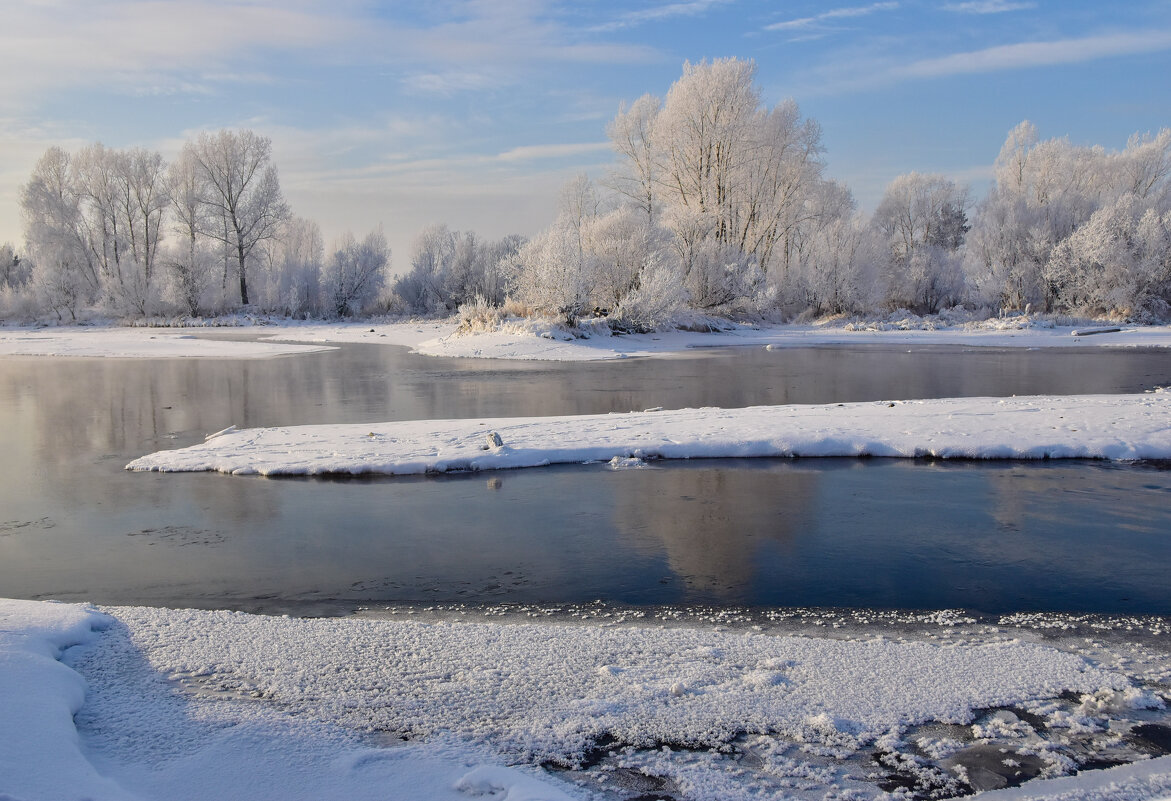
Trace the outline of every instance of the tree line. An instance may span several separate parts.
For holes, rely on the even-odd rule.
[[[201,134],[169,165],[156,153],[91,145],[74,154],[50,147],[20,192],[26,227],[26,252],[0,248],[0,315],[74,319],[85,310],[124,316],[219,313],[243,307],[296,316],[346,316],[375,313],[445,315],[470,308],[552,317],[572,326],[587,316],[604,317],[614,330],[647,330],[679,323],[697,315],[795,318],[836,314],[869,315],[903,309],[926,315],[959,305],[991,313],[1033,310],[1155,321],[1171,319],[1171,129],[1133,137],[1122,151],[1075,145],[1067,139],[1040,140],[1034,126],[1024,121],[1010,132],[993,167],[994,179],[986,197],[973,202],[970,189],[944,176],[910,173],[892,181],[872,214],[861,213],[849,187],[826,177],[820,127],[790,99],[769,108],[762,103],[752,61],[724,59],[684,65],[683,74],[662,98],[646,95],[621,108],[606,130],[617,158],[615,168],[597,183],[581,175],[564,187],[553,224],[535,236],[487,240],[437,223],[416,236],[404,274],[391,275],[389,249],[380,230],[359,240],[347,233],[326,254],[318,225],[292,214],[281,192],[269,140],[246,130]]]
[[[41,157],[19,195],[25,223],[27,255],[21,258],[9,245],[0,254],[7,266],[0,289],[8,316],[50,313],[72,321],[91,311],[125,318],[179,313],[195,316],[251,308],[291,315],[345,315],[365,310],[383,288],[390,253],[380,229],[360,240],[344,234],[327,257],[318,225],[292,214],[281,190],[277,168],[271,161],[271,140],[246,130],[202,134],[187,144],[169,165],[159,153],[139,148],[118,151],[96,142],[73,154],[54,146]]]

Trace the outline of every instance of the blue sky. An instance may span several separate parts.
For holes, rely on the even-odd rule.
[[[878,2],[772,2],[736,0],[559,3],[542,1],[443,0],[423,4],[328,0],[155,0],[5,0],[0,16],[0,241],[23,239],[16,193],[41,153],[53,143],[72,150],[95,140],[112,147],[145,146],[172,156],[184,140],[203,129],[246,126],[272,138],[285,192],[295,212],[319,221],[327,238],[384,225],[398,270],[407,267],[409,243],[418,229],[433,221],[494,237],[513,232],[532,234],[550,222],[558,186],[578,171],[601,177],[611,160],[604,129],[620,104],[648,92],[662,96],[680,73],[683,61],[732,56],[756,60],[763,99],[770,105],[790,96],[822,126],[829,175],[849,183],[864,208],[874,208],[886,183],[904,171],[942,172],[984,191],[992,162],[1008,130],[1023,119],[1033,120],[1043,138],[1067,136],[1076,143],[1122,148],[1130,134],[1171,126],[1171,0],[1108,3],[1043,0],[886,0]]]

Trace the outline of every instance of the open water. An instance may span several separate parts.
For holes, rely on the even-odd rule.
[[[349,344],[334,351],[261,361],[14,358],[0,360],[0,596],[324,614],[383,604],[609,603],[623,605],[787,606],[1171,614],[1171,470],[1160,464],[965,462],[832,459],[661,462],[648,469],[615,471],[602,464],[420,478],[272,479],[204,474],[127,473],[122,466],[143,453],[200,442],[206,433],[234,424],[241,427],[403,419],[574,414],[678,407],[837,402],[907,398],[1135,392],[1171,384],[1171,355],[1157,350],[1016,350],[894,347],[710,350],[670,358],[577,364],[431,359],[394,347]]]

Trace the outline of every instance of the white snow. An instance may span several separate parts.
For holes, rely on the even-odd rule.
[[[1171,798],[1171,755],[1155,759],[1124,765],[1100,771],[1087,772],[1078,775],[1030,782],[1018,787],[986,792],[972,796],[973,801],[1162,801]]]
[[[0,797],[27,801],[242,798],[257,799],[449,799],[481,797],[514,801],[559,801],[596,796],[533,766],[546,757],[569,765],[584,757],[595,739],[608,734],[635,745],[720,745],[739,733],[776,734],[807,745],[815,763],[819,747],[847,753],[920,721],[970,722],[973,709],[1049,699],[1064,691],[1105,694],[1130,688],[1126,675],[1094,666],[1080,656],[1020,640],[945,644],[879,639],[853,641],[683,627],[665,628],[529,623],[431,622],[350,618],[305,620],[224,612],[0,601]],[[678,758],[673,779],[687,797],[732,800],[759,796],[740,768],[713,773],[698,754]],[[1093,773],[1064,780],[1053,791],[1100,786],[1103,775],[1131,791],[1107,797],[1142,800],[1150,788],[1171,789],[1171,761],[1162,758],[1130,766],[1122,773]],[[647,758],[669,764],[670,748]]]
[[[197,337],[189,333],[177,333],[172,329],[144,328],[97,328],[64,327],[36,329],[16,329],[0,328],[0,356],[40,356],[142,358],[188,358],[251,359],[300,354],[333,349],[319,345],[302,345]]]
[[[932,328],[904,328],[886,323],[857,328],[808,325],[737,326],[730,330],[710,333],[681,331],[608,337],[598,328],[590,338],[574,338],[551,327],[542,335],[522,330],[459,334],[454,321],[312,324],[287,322],[265,328],[260,341],[244,342],[208,337],[208,329],[90,327],[0,328],[0,355],[102,356],[128,358],[206,357],[211,358],[261,358],[322,350],[325,344],[362,343],[409,347],[419,354],[447,357],[569,361],[585,361],[671,355],[698,348],[753,346],[776,350],[787,347],[885,345],[1036,348],[1065,347],[1171,347],[1171,326],[1123,326],[1118,332],[1074,337],[1085,330],[1072,327],[1013,327],[1014,323],[994,320],[985,323]]]
[[[150,646],[152,636],[189,641],[203,657],[229,667],[235,662],[229,651],[239,646],[213,627],[204,629],[186,613],[155,609],[149,623],[112,608],[106,615],[89,606],[0,599],[0,799],[7,801],[205,801],[209,799],[247,799],[251,801],[376,801],[416,799],[459,801],[482,796],[499,801],[572,801],[551,779],[538,777],[531,769],[509,767],[477,743],[378,746],[339,717],[307,719],[278,704],[246,703],[235,696],[181,691],[175,672],[158,663],[166,655],[136,649]],[[91,642],[88,686],[79,672],[57,661],[64,647]],[[316,668],[332,674],[339,666],[318,661]],[[280,619],[256,618],[262,629]],[[68,656],[84,663],[87,653]]]
[[[499,332],[468,334],[451,333],[414,344],[416,352],[434,356],[534,360],[581,361],[668,355],[696,348],[754,346],[775,350],[789,347],[891,345],[944,345],[974,347],[1023,348],[1082,347],[1171,347],[1171,327],[1125,326],[1116,333],[1074,337],[1074,327],[1016,328],[995,320],[982,325],[944,327],[935,329],[901,329],[895,326],[855,329],[810,325],[783,325],[735,328],[728,331],[709,333],[678,331],[649,334],[560,339],[519,332]]]
[[[1161,391],[1137,395],[944,399],[819,405],[762,406],[737,409],[710,408],[554,417],[408,421],[358,425],[322,425],[230,431],[190,447],[146,455],[126,465],[129,470],[196,471],[270,475],[348,473],[410,474],[529,467],[558,463],[608,462],[630,458],[653,459],[867,456],[996,459],[1086,458],[1124,460],[1171,458],[1171,393]],[[485,438],[489,431],[500,435],[502,446],[488,446]]]
[[[281,341],[336,344],[345,343],[394,345],[414,348],[422,342],[450,336],[456,331],[457,325],[454,320],[405,321],[390,323],[332,323],[282,324],[276,328],[276,333],[263,337],[267,341]]]

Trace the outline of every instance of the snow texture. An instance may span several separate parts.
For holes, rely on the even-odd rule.
[[[973,796],[973,801],[1164,801],[1171,798],[1171,755],[1152,760],[1119,766],[1106,770],[1028,783],[1019,787],[981,793]]]
[[[971,722],[974,709],[1051,698],[1063,692],[1106,694],[1131,687],[1125,675],[1093,666],[1081,656],[1022,641],[938,644],[877,639],[854,641],[704,629],[346,619],[295,619],[228,612],[119,607],[97,611],[87,606],[0,600],[0,796],[28,801],[242,798],[257,799],[461,799],[483,797],[513,801],[559,801],[593,796],[531,765],[545,758],[571,765],[587,757],[595,741],[606,736],[634,744],[717,745],[745,732],[780,733],[802,744],[850,750],[923,721]],[[1054,786],[1054,792],[1106,784],[1134,789],[1102,798],[1146,799],[1151,788],[1171,788],[1171,764],[1164,758],[1127,767],[1126,772],[1087,774]],[[724,801],[756,797],[752,786],[742,786]]]
[[[991,459],[1042,459],[1075,458],[1130,460],[1171,458],[1171,393],[1160,391],[1140,395],[947,399],[819,405],[762,406],[737,409],[708,408],[579,416],[391,422],[371,425],[322,425],[229,431],[192,447],[149,454],[126,465],[134,471],[217,471],[230,474],[301,475],[377,473],[395,475],[529,467],[560,463],[609,462],[615,459],[680,459],[750,457],[921,457]],[[491,446],[484,440],[489,431],[499,435],[502,445]]]
[[[1091,336],[1072,336],[1077,329],[1066,327],[1040,328],[1013,328],[1009,323],[993,320],[978,326],[963,326],[934,329],[902,328],[888,323],[854,330],[810,325],[780,325],[755,328],[737,327],[727,331],[708,333],[677,331],[639,335],[603,336],[575,339],[510,332],[497,332],[473,334],[450,334],[414,344],[416,352],[433,356],[564,361],[585,361],[667,355],[696,348],[754,346],[775,350],[790,347],[890,345],[939,345],[1012,348],[1089,347],[1171,347],[1171,327],[1129,326],[1116,332]]]
[[[0,329],[0,356],[48,356],[136,358],[189,358],[252,359],[301,354],[333,349],[318,345],[303,345],[240,341],[198,337],[188,334],[168,333],[156,328],[79,328],[63,327],[48,329]]]
[[[88,606],[0,599],[0,799],[7,801],[205,801],[212,798],[284,801],[404,801],[418,799],[458,801],[479,797],[503,801],[572,801],[552,780],[522,768],[509,768],[474,743],[373,746],[359,732],[325,720],[297,718],[297,711],[213,691],[184,693],[174,674],[156,664],[159,656],[140,649],[161,633],[164,641],[184,640],[212,664],[232,665],[235,641],[214,628],[202,629],[186,613],[155,610],[150,622],[102,614]],[[57,661],[63,648],[89,642],[89,649],[75,649],[66,656],[76,670]],[[325,675],[339,675],[340,666],[315,662]],[[372,678],[379,672],[367,662],[360,667]],[[275,640],[267,635],[256,645],[271,648]],[[250,656],[263,660],[269,655],[253,648]],[[280,619],[256,618],[260,625]]]
[[[839,345],[937,345],[1026,348],[1075,347],[1171,347],[1171,327],[1127,326],[1115,333],[1075,336],[1079,329],[1064,327],[1042,328],[1014,328],[1011,321],[991,321],[978,325],[933,328],[904,328],[888,323],[852,328],[809,325],[741,326],[713,333],[679,331],[606,337],[600,327],[588,338],[574,338],[549,328],[543,335],[518,331],[457,334],[455,322],[432,322],[307,324],[288,322],[266,329],[271,332],[255,343],[205,338],[207,328],[186,329],[195,333],[174,333],[181,329],[96,327],[0,328],[0,356],[73,356],[137,358],[261,358],[319,351],[328,343],[366,343],[410,347],[420,354],[445,357],[567,361],[587,361],[670,355],[698,348],[753,346],[771,349]],[[312,343],[317,346],[281,343]]]

